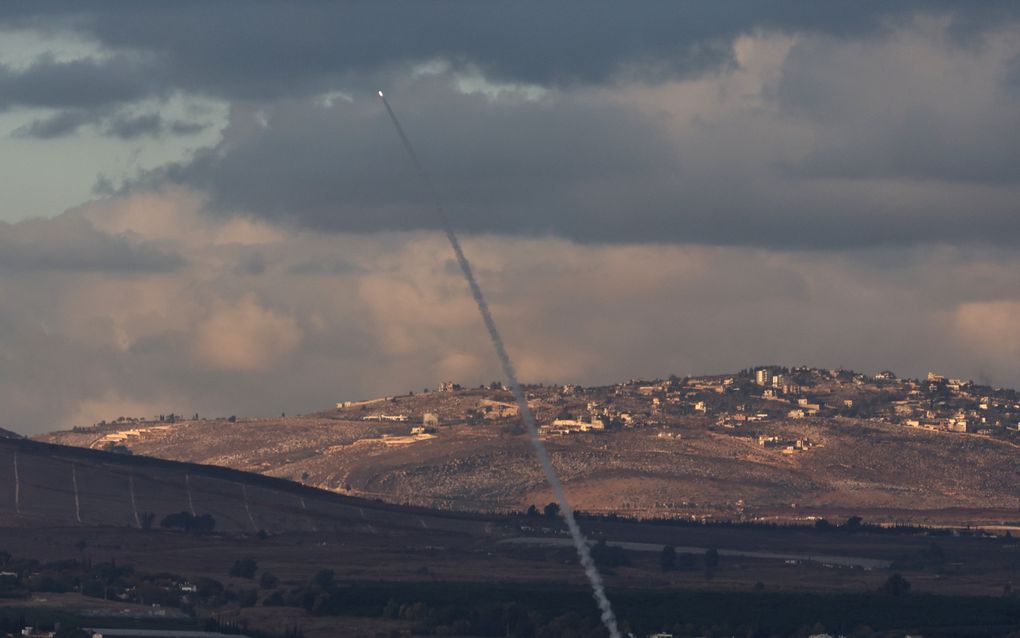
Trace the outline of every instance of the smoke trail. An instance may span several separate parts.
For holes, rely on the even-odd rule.
[[[15,489],[15,497],[16,513],[21,514],[21,490],[18,460],[18,455],[16,451],[14,454],[14,467]]]
[[[565,495],[562,485],[553,467],[548,453],[539,436],[536,422],[503,341],[492,316],[487,302],[480,288],[444,208],[438,192],[420,161],[402,127],[381,90],[379,95],[402,143],[409,156],[420,179],[427,188],[437,215],[473,296],[494,348],[500,361],[504,374],[518,404],[521,417],[528,431],[532,445],[540,461],[547,480],[560,506],[561,515],[565,521],[585,572],[591,584],[595,598],[601,611],[601,617],[612,638],[621,638],[610,601],[606,595],[601,577],[591,556],[586,540],[575,519],[573,510]]]
[[[80,510],[80,506],[79,491],[76,470],[76,466],[73,462],[71,465],[75,512],[76,520],[80,525],[82,522]]]

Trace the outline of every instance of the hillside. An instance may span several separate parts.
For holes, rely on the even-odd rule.
[[[552,457],[577,508],[653,517],[703,517],[785,521],[860,515],[871,521],[939,524],[1012,523],[1020,506],[1016,392],[931,375],[925,380],[902,380],[889,373],[870,376],[851,372],[771,367],[708,377],[629,382],[600,388],[531,386],[527,389]],[[551,499],[507,391],[496,386],[468,390],[445,383],[442,390],[360,402],[343,402],[334,410],[294,417],[225,420],[220,419],[108,424],[48,435],[42,440],[83,447],[129,450],[137,454],[221,466],[292,480],[333,492],[439,508],[498,511],[545,503]]]
[[[151,527],[158,528],[166,515],[187,512],[195,516],[212,515],[216,531],[234,533],[331,531],[376,533],[398,530],[457,530],[458,535],[481,530],[488,521],[480,517],[452,516],[448,513],[388,506],[383,503],[339,495],[269,477],[229,469],[39,443],[34,441],[0,439],[0,470],[4,475],[0,488],[0,527],[96,526],[130,528],[145,528],[146,514],[151,514]]]

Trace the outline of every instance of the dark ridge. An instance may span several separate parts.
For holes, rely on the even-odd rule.
[[[506,517],[476,512],[441,510],[417,506],[388,504],[383,501],[339,494],[285,479],[218,466],[175,461],[138,455],[126,455],[92,449],[46,443],[24,438],[0,438],[0,447],[14,448],[22,453],[84,460],[127,467],[156,468],[189,472],[199,475],[266,488],[299,496],[307,496],[339,504],[395,513],[405,513],[411,515],[425,515],[443,519],[495,522],[505,521]]]

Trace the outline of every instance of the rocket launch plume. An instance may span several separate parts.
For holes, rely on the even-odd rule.
[[[420,161],[400,123],[381,90],[378,94],[384,105],[398,135],[419,177],[428,190],[435,210],[473,297],[502,367],[503,372],[519,406],[520,415],[528,431],[531,443],[542,466],[546,478],[560,506],[560,512],[567,525],[582,565],[592,587],[594,596],[601,611],[601,618],[612,638],[620,638],[617,622],[610,602],[606,595],[601,577],[592,557],[586,540],[576,521],[573,510],[552,465],[549,455],[539,436],[536,422],[503,341],[495,323],[486,300],[444,208],[437,189]]]

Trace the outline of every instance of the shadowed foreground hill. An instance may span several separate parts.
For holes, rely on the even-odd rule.
[[[182,512],[198,515],[209,514],[215,519],[217,531],[234,532],[338,531],[433,530],[454,529],[461,533],[481,532],[488,521],[481,517],[453,516],[444,512],[392,507],[378,502],[334,494],[287,481],[220,467],[205,466],[14,439],[0,439],[0,527],[83,526],[142,527],[149,513],[157,528],[165,516]]]
[[[574,552],[555,519],[539,515],[494,517],[396,506],[319,490],[276,478],[221,468],[22,440],[0,439],[0,557],[14,562],[22,597],[0,600],[17,617],[23,604],[36,614],[55,607],[91,618],[130,606],[135,614],[147,614],[155,592],[166,605],[264,628],[298,625],[309,638],[389,635],[394,629],[415,635],[506,635],[508,618],[532,628],[511,635],[567,635],[561,627],[581,627],[569,635],[597,635],[598,615]],[[581,522],[590,538],[609,542],[593,547],[619,615],[638,636],[676,626],[695,636],[714,626],[734,635],[790,635],[819,623],[847,631],[865,625],[879,629],[925,628],[911,633],[961,635],[957,627],[981,629],[976,635],[1000,635],[1020,618],[1017,598],[1001,594],[1018,570],[1017,546],[1010,538],[968,534],[950,536],[870,530],[824,532],[808,527],[787,527],[634,523],[585,519]],[[183,511],[214,516],[219,534],[143,531],[147,512],[156,520]],[[904,599],[874,593],[889,579],[893,569],[902,570],[917,594]],[[684,560],[665,570],[661,558],[667,544]],[[240,564],[259,569],[259,581],[234,570]],[[187,582],[199,584],[198,603],[180,587]],[[105,599],[112,585],[117,601]],[[534,627],[560,628],[541,634]],[[109,581],[115,567],[121,575]]]

